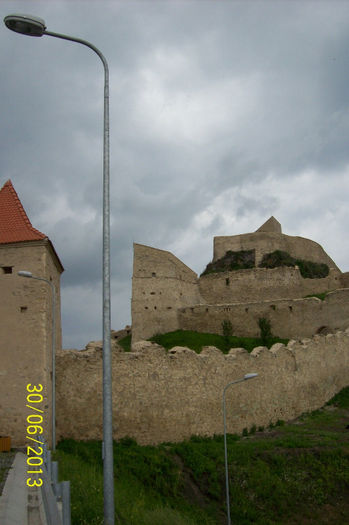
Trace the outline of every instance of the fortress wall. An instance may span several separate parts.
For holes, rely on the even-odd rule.
[[[112,353],[114,429],[114,439],[130,436],[142,444],[153,444],[169,441],[181,441],[193,435],[210,436],[223,433],[222,399],[223,389],[229,382],[243,377],[245,373],[254,372],[260,374],[257,378],[232,386],[226,393],[227,419],[227,429],[229,433],[238,432],[253,425],[264,426],[279,419],[288,420],[320,407],[335,394],[348,384],[349,370],[349,331],[317,337],[302,342],[290,341],[287,347],[280,344],[274,345],[271,350],[259,347],[250,354],[240,349],[233,350],[226,356],[212,347],[205,349],[199,355],[188,349],[178,348],[166,353],[164,349],[153,344],[140,342],[135,345],[138,351],[131,353]],[[102,439],[102,352],[90,351],[60,351],[57,356],[57,436],[78,439]],[[83,377],[85,381],[76,381],[76,377]]]
[[[200,294],[206,303],[211,304],[219,304],[235,302],[250,302],[281,298],[299,298],[314,293],[320,293],[336,289],[340,286],[340,273],[336,270],[332,268],[328,277],[319,279],[303,279],[298,268],[290,267],[279,267],[274,269],[258,268],[215,273],[202,276],[199,280],[199,286]]]
[[[134,244],[134,262],[132,286],[132,343],[142,339],[146,339],[157,333],[162,333],[178,329],[178,320],[177,311],[179,307],[200,302],[196,273],[189,268],[170,252],[141,245]]]
[[[324,301],[317,298],[295,299],[288,299],[258,302],[252,302],[241,304],[199,305],[179,309],[179,324],[181,329],[212,333],[222,333],[221,322],[226,319],[231,321],[234,335],[256,337],[260,335],[260,330],[258,326],[258,319],[264,317],[270,321],[273,334],[283,338],[310,337],[318,332],[321,328],[326,327],[332,331],[349,327],[349,288],[328,293]]]
[[[270,232],[257,232],[233,236],[218,236],[214,238],[214,261],[224,256],[228,250],[236,251],[256,249],[256,266],[258,266],[264,254],[279,250],[285,251],[294,257],[326,264],[331,268],[339,269],[331,258],[330,258],[319,244],[311,240],[300,237]]]
[[[345,272],[340,275],[339,279],[341,287],[342,288],[349,288],[349,272]]]

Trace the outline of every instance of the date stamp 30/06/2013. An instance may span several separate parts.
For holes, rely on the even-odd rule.
[[[27,395],[26,399],[27,403],[26,406],[33,411],[26,418],[27,425],[26,430],[26,439],[30,441],[27,446],[27,473],[28,477],[26,482],[29,487],[41,487],[43,483],[41,475],[44,471],[40,468],[43,464],[43,449],[42,442],[34,437],[43,433],[43,420],[44,420],[42,408],[39,408],[43,400],[42,392],[43,388],[42,384],[34,385],[30,383],[26,385]]]

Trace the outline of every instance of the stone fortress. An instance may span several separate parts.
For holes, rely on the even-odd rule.
[[[222,333],[222,320],[231,320],[234,336],[259,336],[258,318],[267,318],[271,323],[273,334],[286,338],[310,337],[315,334],[343,329],[349,325],[349,272],[343,274],[334,262],[316,242],[308,239],[283,234],[279,223],[273,216],[255,232],[241,235],[214,237],[213,264],[230,252],[248,252],[252,261],[251,268],[203,274],[199,276],[169,252],[138,244],[134,244],[134,258],[132,292],[132,342],[147,339],[155,334],[181,329],[212,333]],[[320,278],[303,278],[298,266],[280,266],[272,269],[259,267],[264,256],[277,250],[289,253],[293,258],[328,265],[328,275]],[[305,296],[329,292],[323,301],[319,298]]]
[[[222,393],[225,385],[249,372],[258,372],[258,378],[229,391],[227,398],[227,432],[239,432],[254,425],[267,425],[280,419],[289,420],[306,411],[317,409],[349,383],[349,275],[341,272],[320,246],[310,240],[282,235],[279,223],[271,217],[256,233],[229,237],[216,237],[214,241],[214,261],[219,262],[226,252],[247,251],[253,268],[197,275],[171,253],[135,244],[132,304],[132,352],[124,352],[114,339],[130,331],[112,333],[113,423],[113,439],[129,436],[144,444],[184,440],[193,435],[211,436],[222,433]],[[52,299],[50,286],[45,282],[18,277],[18,270],[26,270],[53,283],[56,291],[56,438],[102,439],[102,349],[100,344],[91,343],[83,350],[61,350],[60,294],[60,277],[63,267],[49,238],[33,227],[11,182],[7,181],[0,191],[0,435],[11,437],[13,446],[26,446],[26,429],[29,410],[26,406],[26,384],[43,384],[44,436],[51,443],[52,337]],[[186,348],[177,347],[167,352],[156,344],[144,340],[155,333],[184,328],[208,332],[221,332],[221,320],[230,319],[236,334],[258,335],[257,321],[259,317],[269,318],[275,335],[293,337],[286,346],[279,342],[270,349],[259,347],[249,353],[242,349],[231,349],[227,355],[212,347],[205,347],[200,354]],[[276,250],[288,251],[292,256],[328,265],[328,276],[305,280],[296,266],[269,269],[257,267],[264,255]],[[329,292],[323,301],[306,294]]]

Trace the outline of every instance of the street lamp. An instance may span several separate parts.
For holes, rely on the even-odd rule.
[[[111,349],[110,334],[111,330],[110,311],[110,185],[109,166],[110,162],[109,141],[109,70],[107,61],[99,49],[87,41],[74,37],[48,31],[43,19],[29,15],[11,14],[4,18],[5,25],[13,31],[26,35],[38,37],[45,35],[79,43],[88,47],[94,51],[102,61],[104,69],[104,121],[103,144],[103,450],[104,496],[104,511],[105,525],[114,525],[114,491],[112,413],[112,385],[111,362]]]
[[[239,383],[253,378],[259,375],[256,373],[248,373],[242,378],[231,382],[226,385],[223,391],[223,412],[224,434],[224,442],[225,464],[225,470],[226,492],[226,497],[227,513],[228,525],[231,525],[230,508],[229,486],[228,467],[227,450],[226,427],[226,409],[225,394],[227,390],[231,385]]]
[[[52,358],[52,450],[55,451],[56,447],[56,430],[55,426],[56,412],[55,387],[55,339],[56,331],[55,302],[56,304],[55,295],[55,288],[52,282],[44,278],[35,276],[29,271],[18,271],[18,275],[22,277],[43,281],[48,284],[51,288],[52,294],[52,334],[51,338]]]

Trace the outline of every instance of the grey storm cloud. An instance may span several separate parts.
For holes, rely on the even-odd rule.
[[[110,71],[111,183],[112,326],[115,330],[130,322],[130,308],[133,241],[172,251],[195,271],[200,273],[212,256],[212,237],[254,231],[271,215],[276,215],[286,233],[308,237],[320,242],[344,272],[348,267],[349,242],[347,238],[349,183],[347,138],[349,134],[348,74],[349,4],[341,1],[159,1],[1,1],[0,17],[18,11],[42,17],[50,30],[78,36],[94,43],[108,59]],[[0,29],[1,185],[10,177],[34,226],[49,235],[66,269],[62,277],[63,346],[82,348],[89,340],[101,338],[101,231],[103,71],[98,59],[88,48],[48,37],[30,38],[9,32],[4,26]]]

